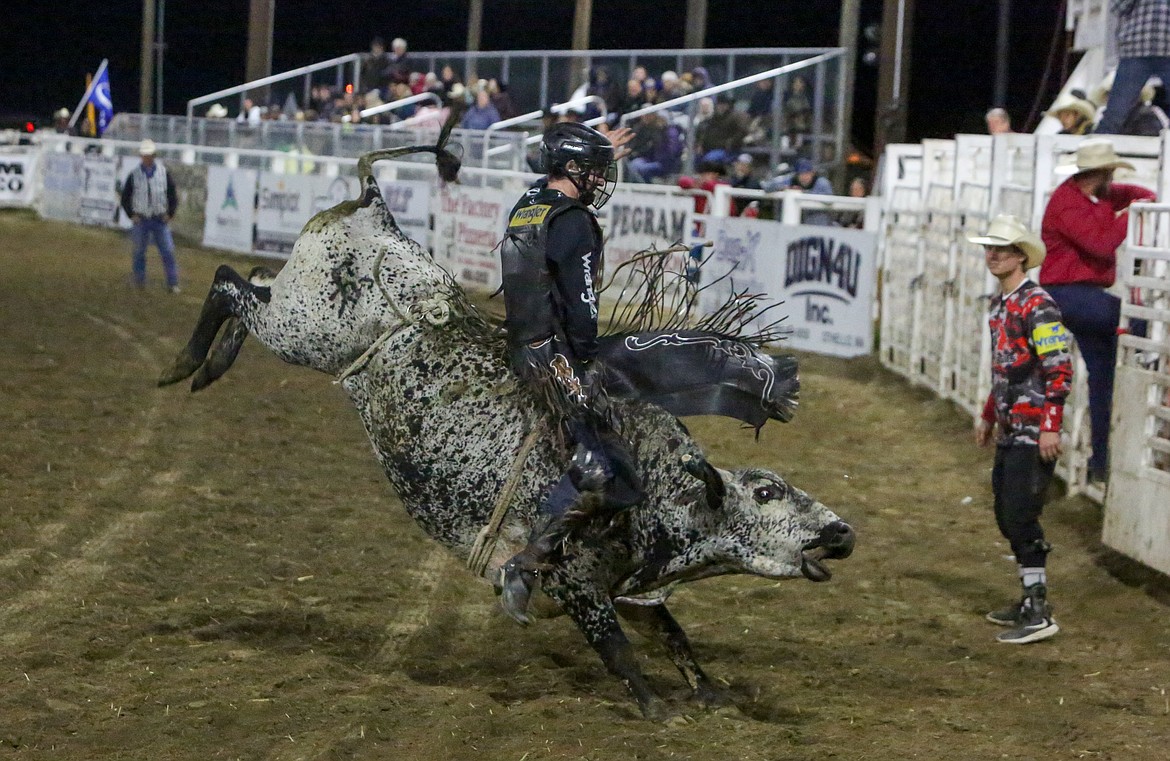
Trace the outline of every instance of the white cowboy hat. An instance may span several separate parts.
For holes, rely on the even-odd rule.
[[[228,112],[226,107],[219,103],[215,103],[209,107],[205,115],[209,118],[223,118],[227,116]]]
[[[156,146],[153,140],[149,139],[145,139],[140,144],[138,152],[140,156],[153,156],[156,152]]]
[[[1116,153],[1112,142],[1104,138],[1090,138],[1080,142],[1075,155],[1075,161],[1058,165],[1054,170],[1060,174],[1073,175],[1092,170],[1125,168],[1132,171],[1135,167],[1130,163],[1119,158]]]
[[[1078,114],[1088,120],[1093,120],[1096,114],[1096,106],[1090,101],[1067,93],[1059,96],[1052,106],[1046,113],[1050,116],[1057,117],[1061,111],[1071,111]]]
[[[62,107],[54,113],[54,118],[59,119],[67,119],[71,117],[70,111],[66,108]]]
[[[984,246],[1000,246],[1015,245],[1025,254],[1026,259],[1024,269],[1028,270],[1038,266],[1043,262],[1046,255],[1046,247],[1040,237],[1031,232],[1016,216],[1004,214],[996,216],[990,223],[985,234],[981,236],[968,236],[967,241]]]

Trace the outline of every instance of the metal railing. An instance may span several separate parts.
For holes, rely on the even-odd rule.
[[[358,82],[360,78],[360,65],[363,54],[349,54],[263,78],[194,98],[188,101],[186,113],[189,118],[193,117],[195,108],[203,104],[213,102],[232,95],[239,95],[240,99],[241,113],[244,100],[249,92],[304,76],[303,99],[304,104],[309,104],[312,84],[312,75],[321,70],[336,69],[336,86],[340,90],[344,84],[344,67],[351,64],[354,68],[353,82]]]
[[[424,101],[429,100],[435,103],[437,107],[442,107],[443,103],[441,98],[435,92],[424,92],[422,93],[361,110],[358,114],[362,119],[375,115],[398,109],[404,106],[410,105]]]

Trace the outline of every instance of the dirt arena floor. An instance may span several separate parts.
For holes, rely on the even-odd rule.
[[[500,613],[489,587],[475,581],[407,518],[373,458],[355,412],[329,377],[284,365],[252,342],[224,380],[201,394],[155,387],[154,379],[189,335],[216,264],[244,259],[182,246],[183,295],[164,293],[155,257],[148,290],[129,289],[127,242],[114,232],[38,221],[28,213],[0,212],[0,740],[0,758],[57,759],[765,759],[1170,759],[1170,611],[1165,580],[1101,548],[1099,508],[1081,499],[1056,499],[1047,509],[1053,598],[1062,631],[1055,640],[1024,647],[998,646],[981,614],[1015,596],[1014,568],[989,512],[990,453],[974,448],[965,417],[866,361],[805,360],[803,406],[794,424],[768,426],[759,441],[721,419],[688,421],[716,464],[772,467],[838,511],[859,531],[858,549],[826,585],[728,576],[681,588],[672,605],[709,672],[724,684],[733,705],[711,712],[692,707],[678,673],[650,644],[633,635],[651,680],[684,716],[669,724],[648,723],[565,617],[523,630]]]

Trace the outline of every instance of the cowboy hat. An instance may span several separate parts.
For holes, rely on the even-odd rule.
[[[1061,111],[1071,111],[1081,116],[1087,120],[1093,120],[1096,114],[1096,106],[1090,101],[1084,98],[1075,96],[1070,93],[1066,93],[1059,96],[1053,104],[1051,108],[1046,112],[1048,116],[1057,117]]]
[[[153,140],[149,139],[145,139],[140,144],[138,152],[140,156],[153,156],[156,152],[156,146]]]
[[[1038,236],[1028,230],[1026,226],[1014,215],[997,215],[989,224],[986,232],[980,236],[968,236],[967,241],[984,246],[1002,246],[1013,245],[1019,248],[1025,255],[1025,270],[1039,266],[1044,260],[1046,253],[1046,246]]]
[[[1110,169],[1125,168],[1134,171],[1134,166],[1130,163],[1119,158],[1116,153],[1112,142],[1104,138],[1090,138],[1080,142],[1075,155],[1075,162],[1063,163],[1057,166],[1055,171],[1060,174],[1079,174],[1083,172],[1102,169]]]
[[[207,109],[206,116],[209,118],[223,118],[227,116],[228,112],[226,107],[219,103],[215,103]]]
[[[54,118],[59,119],[69,119],[71,115],[67,108],[62,107],[54,113]]]

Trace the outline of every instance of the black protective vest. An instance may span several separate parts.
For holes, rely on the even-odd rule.
[[[559,299],[547,262],[547,244],[549,225],[558,215],[572,208],[589,209],[584,204],[540,183],[528,190],[512,210],[501,249],[502,282],[506,313],[505,323],[510,345],[517,347],[553,336],[564,338],[556,305]],[[597,241],[601,240],[599,227],[593,214],[589,212]]]

